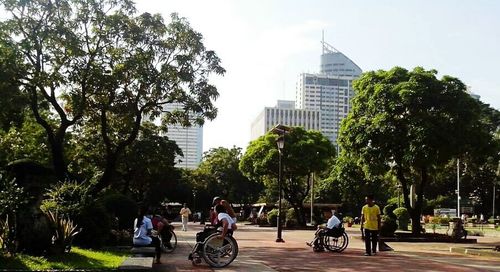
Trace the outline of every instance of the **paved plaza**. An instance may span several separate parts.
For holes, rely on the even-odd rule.
[[[179,241],[178,247],[173,254],[163,254],[162,264],[154,266],[154,271],[313,271],[451,271],[500,271],[500,258],[488,257],[469,256],[456,253],[450,253],[449,247],[471,246],[472,245],[437,243],[389,243],[395,251],[379,252],[377,256],[363,256],[365,246],[359,236],[359,229],[347,229],[350,239],[348,248],[343,253],[333,253],[329,252],[315,253],[304,243],[311,240],[314,234],[313,230],[285,230],[282,235],[286,243],[275,243],[276,228],[264,228],[239,224],[239,228],[234,235],[239,244],[239,254],[236,260],[226,268],[220,269],[212,269],[203,262],[200,266],[193,266],[187,257],[195,243],[195,234],[204,227],[197,224],[190,224],[188,231],[182,232],[180,226],[176,227],[176,232]],[[500,238],[490,238],[478,237],[478,242],[475,246],[482,246],[494,244],[500,244]]]

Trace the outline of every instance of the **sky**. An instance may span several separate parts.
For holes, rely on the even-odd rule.
[[[227,147],[237,146],[245,149],[249,143],[251,123],[266,106],[275,106],[277,99],[295,100],[296,80],[301,72],[319,72],[322,30],[325,34],[325,40],[358,64],[364,71],[386,69],[398,66],[410,69],[416,66],[438,70],[439,76],[448,75],[457,77],[472,88],[473,92],[481,96],[481,100],[500,110],[500,15],[500,1],[490,0],[442,0],[438,1],[424,0],[367,0],[363,1],[309,0],[253,0],[249,1],[225,0],[135,0],[139,12],[161,13],[167,19],[172,11],[187,18],[193,28],[202,34],[207,49],[214,50],[222,60],[222,65],[227,71],[225,75],[212,77],[212,83],[217,86],[220,96],[215,103],[219,110],[217,118],[204,125],[204,151],[220,146]]]
[[[140,12],[160,13],[166,16],[173,12],[187,18],[193,28],[203,34],[206,47],[217,52],[227,73],[222,77],[214,77],[212,82],[217,86],[220,96],[215,103],[219,110],[217,118],[204,125],[204,151],[220,146],[227,147],[236,146],[246,148],[250,140],[251,123],[266,106],[274,106],[278,99],[295,100],[295,86],[299,74],[305,72],[318,72],[321,49],[320,41],[323,29],[325,33],[325,40],[349,57],[365,71],[391,68],[397,65],[411,70],[415,66],[438,70],[439,76],[448,75],[457,77],[472,88],[473,92],[480,95],[483,102],[500,110],[500,15],[500,1],[463,0],[459,1],[379,1],[326,1],[259,0],[245,1],[143,0],[136,3]]]

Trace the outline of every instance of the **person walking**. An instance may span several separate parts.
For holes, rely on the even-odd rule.
[[[180,211],[180,213],[182,220],[182,231],[187,231],[187,227],[189,219],[189,215],[191,215],[191,212],[189,208],[188,209],[186,202],[185,204],[184,202],[183,207]]]
[[[362,235],[364,232],[365,248],[365,256],[376,255],[378,238],[378,234],[380,229],[381,223],[381,214],[379,206],[375,204],[373,195],[367,195],[365,199],[366,205],[362,206],[361,217],[361,229]]]

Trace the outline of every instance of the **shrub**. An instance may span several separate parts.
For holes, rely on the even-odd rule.
[[[448,223],[451,221],[453,220],[447,217],[439,217],[439,224],[444,225],[450,224]]]
[[[277,226],[277,222],[278,210],[276,209],[272,209],[268,214],[267,216],[269,224],[272,226]]]
[[[286,212],[286,225],[287,227],[291,227],[297,225],[297,222],[295,210],[293,208],[289,208]]]
[[[130,245],[133,238],[133,236],[131,232],[127,230],[111,230],[110,233],[109,240],[107,241],[107,245],[110,246],[128,246]]]
[[[101,203],[95,202],[88,205],[86,205],[79,214],[75,217],[75,221],[82,229],[81,233],[75,237],[74,244],[89,248],[101,248],[108,240],[110,235],[111,227],[111,223],[109,215]],[[133,224],[131,221],[131,226]]]
[[[496,224],[500,223],[500,219],[496,219],[490,218],[489,220],[488,218],[488,223],[491,224]]]
[[[109,215],[107,216],[116,217],[118,220],[118,229],[129,229],[137,213],[137,203],[133,200],[125,195],[118,193],[113,193],[104,196],[101,200],[102,203]]]
[[[11,178],[7,177],[4,173],[0,172],[0,215],[11,214],[16,213],[22,205],[27,203],[26,199],[27,197],[25,193],[23,188],[18,185],[15,178]]]
[[[45,198],[42,202],[40,208],[44,213],[51,212],[72,217],[80,212],[80,211],[90,199],[90,195],[89,194],[91,186],[90,182],[82,182],[80,183],[76,181],[67,180],[65,181],[56,183],[44,194]]]
[[[384,215],[388,216],[394,219],[396,219],[396,217],[393,212],[398,206],[397,204],[391,203],[392,204],[387,204],[383,209],[383,211]]]
[[[52,243],[52,247],[53,253],[59,254],[71,251],[72,242],[75,235],[80,232],[70,219],[53,212],[47,211],[46,215],[53,232]]]
[[[408,230],[408,225],[410,218],[409,212],[408,212],[406,208],[402,207],[395,209],[393,212],[397,219],[397,222],[399,229],[404,230]]]
[[[351,216],[345,216],[342,220],[343,223],[353,223],[354,220],[353,219]]]
[[[381,236],[390,237],[394,236],[394,234],[398,227],[395,219],[394,218],[387,215],[384,215],[382,218],[382,225],[380,231]]]
[[[432,224],[440,224],[440,217],[436,216],[434,217],[432,217],[430,221]]]
[[[468,230],[467,232],[468,236],[480,236],[484,237],[484,232],[477,230]]]
[[[16,234],[18,246],[18,250],[34,255],[41,255],[46,254],[52,243],[52,233],[47,219],[40,210],[33,208],[19,211],[17,215],[17,223]]]

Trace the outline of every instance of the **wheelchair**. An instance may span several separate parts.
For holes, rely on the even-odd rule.
[[[221,232],[213,227],[207,226],[204,231],[197,234],[197,242],[188,258],[192,261],[193,265],[197,265],[201,263],[203,259],[210,267],[219,268],[225,267],[234,261],[238,254],[238,244],[230,232],[222,239],[220,236]]]
[[[314,248],[312,250],[318,251],[322,247],[326,249],[331,252],[340,252],[344,251],[347,247],[349,243],[349,238],[343,227],[339,227],[341,228],[336,228],[330,229],[326,231],[323,229],[319,229],[315,234],[315,238],[309,243],[306,244]]]

